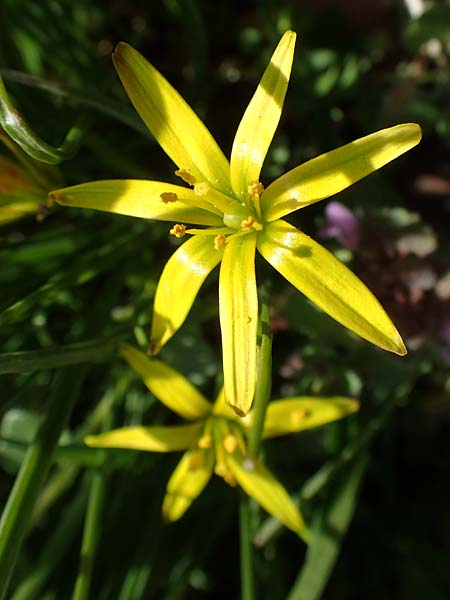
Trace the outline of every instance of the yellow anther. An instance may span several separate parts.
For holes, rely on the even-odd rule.
[[[257,195],[259,196],[263,193],[264,189],[264,187],[262,183],[258,181],[256,181],[248,186],[248,191],[249,195],[253,197]]]
[[[224,476],[227,471],[227,468],[224,463],[220,462],[217,462],[214,468],[214,473],[221,477],[225,477]]]
[[[221,463],[217,463],[214,469],[214,472],[223,479],[226,483],[232,487],[235,487],[237,483],[233,475],[226,465],[224,463],[220,462]]]
[[[240,225],[241,229],[250,229],[254,226],[255,222],[254,218],[252,216],[248,216],[247,218],[241,221]]]
[[[199,439],[198,443],[198,447],[202,449],[207,449],[211,448],[213,443],[213,439],[211,435],[207,433],[206,433]]]
[[[194,190],[195,194],[202,197],[207,195],[210,191],[211,189],[207,182],[201,182],[200,183],[196,183],[194,186]]]
[[[225,235],[221,234],[219,235],[217,235],[214,239],[214,249],[218,250],[223,247],[226,243],[226,241],[227,239]]]
[[[224,481],[229,485],[234,488],[237,484],[236,480],[231,472],[227,469],[223,476]]]
[[[190,454],[189,459],[189,470],[193,471],[201,467],[204,463],[204,457],[202,452],[200,451],[195,451]]]
[[[188,170],[184,169],[179,169],[175,171],[175,175],[181,178],[182,180],[190,185],[195,185],[196,181],[196,179]]]
[[[170,203],[175,202],[179,199],[178,198],[177,194],[173,192],[165,192],[160,194],[161,201],[165,203]]]
[[[170,230],[169,234],[173,235],[178,238],[182,238],[185,235],[186,231],[186,226],[182,224],[175,224]]]
[[[238,446],[238,442],[237,438],[233,435],[230,434],[225,437],[223,441],[223,445],[226,451],[230,454],[231,454],[235,451]]]

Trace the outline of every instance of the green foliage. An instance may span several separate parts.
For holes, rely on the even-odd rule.
[[[448,7],[442,2],[429,2],[423,15],[413,20],[402,3],[370,3],[362,14],[357,3],[259,1],[246,8],[240,2],[212,3],[201,0],[172,0],[161,3],[3,0],[0,9],[0,70],[11,105],[26,121],[28,138],[21,145],[36,158],[58,160],[66,185],[92,180],[129,177],[165,180],[173,169],[136,116],[115,75],[109,55],[118,41],[127,41],[152,60],[199,113],[228,154],[241,112],[282,32],[289,27],[299,32],[299,45],[283,117],[262,175],[268,180],[315,155],[383,127],[414,119],[424,127],[424,141],[411,155],[334,198],[352,209],[361,224],[361,246],[351,252],[334,239],[324,242],[344,259],[382,301],[411,349],[407,358],[390,357],[351,336],[293,290],[261,261],[260,276],[272,281],[273,323],[273,398],[295,394],[350,395],[361,399],[361,414],[323,429],[263,443],[264,460],[298,501],[315,535],[308,554],[300,541],[252,504],[248,506],[255,547],[256,598],[382,598],[443,600],[450,594],[447,442],[450,392],[445,323],[450,317],[450,245],[448,234],[450,179],[449,44]],[[78,598],[112,599],[237,597],[240,589],[237,494],[215,479],[177,524],[162,524],[160,514],[165,485],[180,456],[89,449],[82,444],[83,436],[120,425],[173,424],[172,418],[133,374],[115,350],[118,339],[147,347],[154,290],[164,264],[174,247],[165,224],[54,206],[46,209],[44,220],[29,216],[0,228],[0,501],[4,507],[47,419],[49,402],[66,408],[78,397],[58,446],[40,456],[43,466],[26,495],[14,550],[18,557],[6,596],[15,600]],[[216,279],[214,272],[182,329],[161,353],[163,358],[212,398],[221,385]],[[321,203],[292,218],[302,230],[318,239],[327,216]],[[66,134],[81,118],[85,123],[73,158],[56,150]],[[90,558],[80,570],[80,549]]]

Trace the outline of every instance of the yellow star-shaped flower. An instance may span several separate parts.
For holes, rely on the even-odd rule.
[[[183,376],[158,360],[149,358],[140,351],[127,344],[121,344],[121,354],[141,377],[148,388],[161,402],[190,423],[176,426],[138,426],[122,428],[86,438],[85,443],[91,447],[122,448],[155,452],[166,452],[186,450],[169,481],[163,504],[163,515],[167,520],[172,521],[179,519],[205,487],[214,472],[232,486],[237,484],[266,510],[302,537],[307,537],[307,531],[300,512],[283,486],[260,461],[247,455],[245,438],[252,423],[252,411],[242,420],[225,402],[223,389],[219,394],[214,404],[210,404]],[[279,436],[319,426],[341,418],[357,410],[358,402],[353,399],[338,397],[324,398],[297,397],[273,401],[269,404],[263,430],[263,438]]]
[[[255,267],[255,249],[291,283],[336,320],[357,334],[380,347],[401,355],[406,353],[402,339],[382,307],[365,285],[328,251],[282,218],[296,210],[338,193],[413,147],[421,140],[419,125],[403,124],[379,131],[315,158],[289,171],[265,188],[260,181],[261,169],[280,118],[291,69],[296,35],[290,30],[284,34],[238,127],[229,163],[207,129],[181,97],[155,68],[130,46],[120,42],[113,56],[115,66],[134,106],[161,146],[178,167],[176,172],[191,188],[154,181],[98,181],[54,191],[51,196],[63,205],[91,208],[133,216],[176,222],[170,233],[178,237],[192,235],[169,259],[161,276],[155,296],[151,336],[152,352],[156,353],[182,325],[204,280],[220,261],[219,305],[222,340],[225,396],[239,414],[247,414],[254,396],[258,307]],[[185,223],[203,226],[187,230]]]

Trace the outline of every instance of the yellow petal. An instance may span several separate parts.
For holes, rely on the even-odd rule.
[[[116,448],[156,452],[167,452],[183,450],[194,447],[201,435],[203,428],[203,422],[197,422],[188,425],[168,426],[155,426],[147,427],[141,426],[127,427],[114,430],[97,435],[85,437],[84,443],[91,447]]]
[[[216,416],[222,416],[230,420],[241,422],[242,420],[235,412],[226,401],[225,393],[223,387],[222,387],[214,403],[213,407],[212,414]]]
[[[283,36],[276,49],[256,91],[247,108],[241,121],[236,134],[232,149],[230,170],[231,182],[234,192],[239,196],[246,196],[249,185],[259,180],[261,169],[269,147],[280,119],[291,70],[296,36],[295,32],[287,31]]]
[[[139,180],[106,180],[72,186],[51,192],[49,197],[62,205],[93,209],[137,217],[167,221],[191,223],[203,225],[218,225],[223,224],[220,218],[212,212],[208,212],[206,203],[190,189],[162,182]],[[164,203],[160,194],[175,193],[180,200]]]
[[[251,233],[229,241],[225,246],[220,273],[219,284],[219,306],[223,356],[224,385],[226,400],[238,414],[245,415],[251,407],[255,386],[256,360],[256,346],[258,307],[255,273],[255,250],[256,238],[255,234]]]
[[[381,130],[317,157],[293,169],[273,182],[264,192],[260,200],[262,209],[266,220],[272,221],[303,207],[338,193],[386,164],[417,145],[422,137],[419,125],[408,123]]]
[[[120,352],[134,370],[138,373],[149,390],[166,406],[182,417],[189,420],[200,419],[206,416],[211,412],[212,406],[189,381],[176,371],[160,361],[148,358],[143,352],[125,343],[120,343]]]
[[[156,292],[154,303],[151,337],[151,347],[152,353],[157,353],[166,342],[175,334],[186,318],[201,286],[208,275],[221,260],[223,253],[223,249],[214,249],[214,236],[197,234],[188,240],[177,249],[167,262],[160,278]]]
[[[19,219],[28,214],[37,212],[39,204],[39,202],[18,202],[9,204],[0,205],[0,226],[14,221]]]
[[[359,404],[356,400],[342,397],[318,398],[320,397],[294,397],[296,398],[283,399],[270,402],[267,410],[263,433],[264,438],[274,437],[317,427],[342,418],[355,412],[359,408]]]
[[[187,452],[183,456],[172,475],[168,483],[162,509],[164,518],[169,521],[174,521],[179,519],[203,490],[207,484],[212,474],[214,465],[214,452],[210,449],[195,449]]]
[[[229,173],[229,164],[219,147],[205,126],[179,94],[157,70],[137,51],[126,43],[119,43],[113,55],[114,64],[129,97],[135,108],[160,145],[177,166],[190,172],[199,182],[207,181],[215,188],[225,192],[230,192]]]
[[[401,355],[406,354],[406,350],[399,334],[388,316],[378,301],[363,283],[342,263],[323,247],[288,223],[279,220],[273,223],[268,224],[258,238],[258,248],[265,259],[293,285],[308,297],[323,310],[343,325],[365,339],[382,348]]]
[[[226,464],[238,483],[245,492],[254,499],[269,513],[278,519],[286,526],[298,534],[303,536],[306,532],[306,527],[300,512],[283,486],[269,471],[262,463],[249,458],[244,458],[240,452],[237,451],[232,454],[226,454]]]

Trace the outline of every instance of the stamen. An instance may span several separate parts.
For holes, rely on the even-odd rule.
[[[252,195],[252,197],[256,195],[260,196],[263,192],[264,191],[264,187],[262,183],[258,181],[256,181],[248,186],[248,192],[251,197]]]
[[[240,225],[241,229],[250,229],[253,227],[254,221],[253,217],[252,216],[248,216],[246,219],[242,220]]]
[[[206,182],[200,182],[194,185],[194,190],[195,194],[205,199],[210,204],[221,211],[225,214],[231,212],[235,209],[237,202],[228,196],[214,189]]]
[[[168,203],[177,202],[178,198],[177,194],[173,192],[165,192],[160,194],[161,201],[167,204]]]
[[[186,183],[190,185],[195,185],[196,181],[196,179],[188,170],[184,169],[179,169],[175,171],[175,175],[179,177]]]
[[[199,439],[198,444],[199,448],[203,449],[207,449],[211,448],[213,443],[213,440],[212,436],[208,433],[206,433]]]
[[[231,454],[235,451],[238,446],[238,442],[235,436],[230,434],[229,434],[224,438],[223,443],[224,447],[227,453]]]
[[[185,235],[186,231],[186,226],[182,224],[176,224],[170,229],[169,233],[174,236],[178,238],[182,238]]]
[[[261,219],[260,195],[264,192],[264,187],[262,183],[257,181],[248,186],[248,192],[252,200],[252,203],[256,211],[258,218]]]
[[[218,250],[223,247],[226,243],[227,238],[226,237],[225,235],[221,234],[219,235],[217,235],[214,240],[214,249]]]

